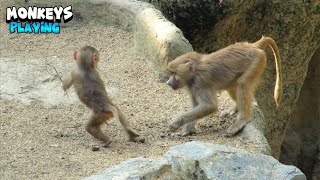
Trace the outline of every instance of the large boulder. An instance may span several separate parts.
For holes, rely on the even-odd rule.
[[[192,141],[184,144],[178,145],[173,147],[166,153],[164,157],[158,160],[142,158],[138,158],[130,159],[120,164],[107,169],[100,174],[86,178],[86,180],[121,179],[181,179],[185,180],[204,179],[283,179],[306,180],[305,176],[299,169],[294,166],[283,165],[275,159],[273,157],[261,154],[255,154],[236,148],[220,145]]]

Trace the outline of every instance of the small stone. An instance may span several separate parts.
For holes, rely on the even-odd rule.
[[[96,146],[98,145],[92,147],[92,151],[99,151],[100,150],[100,146]]]
[[[59,147],[59,145],[57,144],[53,144],[49,145],[49,147]]]
[[[141,138],[137,141],[140,143],[145,143],[145,138]]]

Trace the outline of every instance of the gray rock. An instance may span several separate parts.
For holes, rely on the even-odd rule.
[[[272,157],[268,155],[248,153],[247,151],[223,145],[218,145],[194,141],[172,147],[166,154],[163,159],[157,160],[142,158],[134,158],[112,167],[108,169],[99,175],[95,175],[85,179],[90,180],[102,180],[106,179],[111,180],[132,179],[159,179],[163,180],[179,179],[184,180],[207,179],[221,179],[225,180],[234,179],[252,179],[267,180],[271,179],[284,180],[306,180],[305,175],[297,168],[293,166],[288,166],[282,164]]]
[[[218,145],[208,144],[195,141],[172,147],[165,156],[168,161],[172,162],[172,171],[174,175],[185,179],[257,179],[306,179],[305,175],[296,167],[284,165],[279,162],[275,159],[273,157],[261,154],[253,154],[237,148],[229,147],[222,145]]]
[[[182,31],[164,17],[160,11],[153,8],[147,8],[137,14],[136,23],[136,28],[134,32],[135,36],[135,42],[136,50],[151,62],[153,68],[160,78],[161,81],[164,81],[167,77],[166,67],[168,62],[183,54],[194,50],[188,40],[184,37]]]
[[[118,165],[114,166],[110,168],[98,175],[94,175],[84,179],[89,180],[122,180],[126,179],[130,180],[149,179],[147,180],[160,179],[167,179],[168,173],[171,173],[171,165],[166,161],[162,159],[163,160],[157,160],[142,158],[134,158],[126,161]]]

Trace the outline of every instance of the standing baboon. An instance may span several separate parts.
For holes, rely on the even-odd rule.
[[[129,137],[129,141],[138,141],[137,137],[139,136],[129,125],[124,115],[121,111],[116,105],[112,103],[108,96],[103,82],[101,78],[96,69],[97,65],[99,61],[99,53],[94,47],[88,46],[80,48],[79,52],[75,51],[74,56],[76,63],[70,72],[64,76],[63,81],[63,88],[65,91],[73,85],[76,92],[79,98],[86,106],[92,110],[92,114],[90,119],[86,125],[85,129],[93,136],[103,142],[102,146],[106,147],[112,142],[107,135],[102,132],[100,126],[108,120],[113,117],[119,118],[120,122],[126,131]]]
[[[278,47],[272,38],[267,37],[263,37],[255,43],[236,43],[211,54],[200,54],[196,52],[187,53],[178,57],[167,65],[167,69],[172,74],[167,84],[175,90],[186,86],[191,98],[193,109],[174,119],[170,127],[170,131],[174,132],[179,128],[186,124],[184,130],[176,134],[183,135],[189,135],[194,129],[197,120],[217,111],[217,92],[221,90],[227,90],[231,97],[236,103],[236,107],[231,111],[238,113],[236,122],[227,129],[226,136],[232,136],[244,128],[247,123],[251,121],[252,105],[255,87],[265,69],[267,58],[264,50],[269,45],[272,49],[274,54],[276,65],[276,83],[274,92],[274,96],[277,107],[281,101],[282,91],[281,62]]]

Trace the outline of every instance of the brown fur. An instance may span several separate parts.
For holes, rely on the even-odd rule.
[[[105,88],[104,83],[96,69],[97,64],[99,60],[99,53],[94,47],[86,46],[81,48],[79,52],[75,52],[76,58],[76,62],[70,72],[64,76],[63,81],[63,88],[65,91],[73,85],[76,92],[79,98],[88,108],[92,110],[92,114],[90,119],[86,125],[86,131],[99,140],[103,141],[102,146],[106,147],[112,142],[107,135],[104,134],[101,130],[101,125],[114,116],[119,118],[120,122],[126,131],[131,141],[137,141],[136,137],[140,136],[132,129],[131,129],[125,117],[118,107],[114,104],[112,102],[108,96]]]
[[[260,40],[254,43],[236,43],[211,54],[200,54],[196,52],[187,53],[178,57],[168,64],[167,68],[172,74],[167,83],[174,89],[178,89],[186,86],[188,90],[192,100],[193,109],[176,118],[170,126],[170,131],[175,131],[183,125],[188,124],[184,130],[178,134],[185,135],[190,134],[194,128],[195,121],[212,113],[217,110],[217,99],[216,95],[219,90],[227,90],[234,101],[236,101],[236,106],[231,112],[238,112],[237,122],[227,129],[226,136],[232,136],[239,132],[251,119],[252,105],[254,95],[255,87],[265,69],[267,60],[265,50],[267,46],[271,47],[275,56],[277,77],[274,94],[276,105],[279,106],[281,99],[282,91],[281,62],[278,48],[273,39],[264,36]]]

